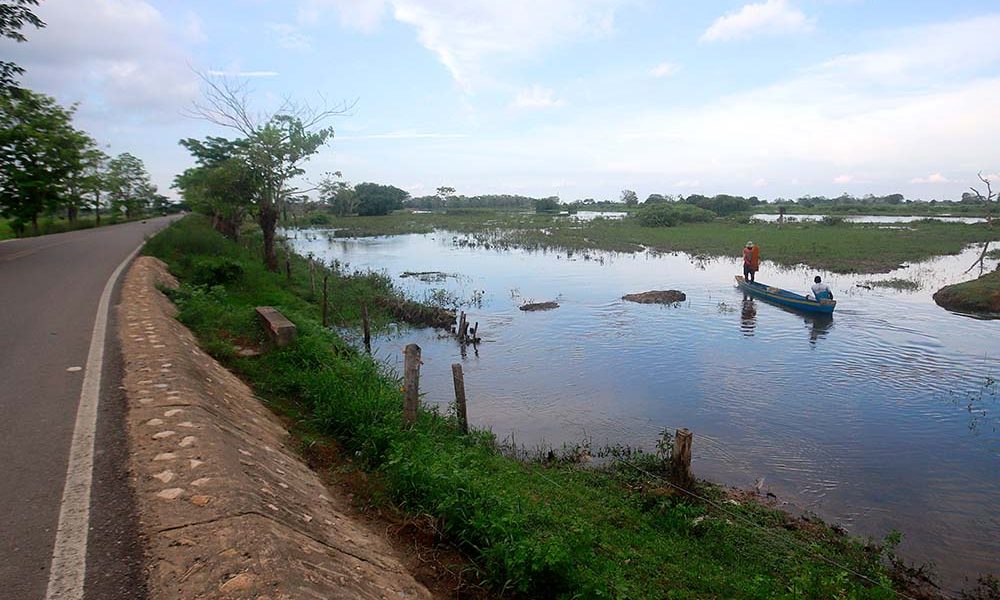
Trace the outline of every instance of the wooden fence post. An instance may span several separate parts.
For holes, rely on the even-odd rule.
[[[367,353],[371,355],[371,338],[369,316],[368,310],[366,304],[361,304],[361,313],[363,325],[363,339],[365,348]]]
[[[672,465],[671,474],[676,484],[686,489],[693,483],[693,477],[691,471],[691,451],[693,435],[687,428],[681,428],[676,430],[671,460]]]
[[[408,423],[415,423],[417,416],[417,409],[419,401],[419,378],[421,349],[418,345],[411,343],[404,348],[404,420]]]
[[[325,273],[323,280],[323,294],[322,317],[322,324],[324,328],[328,326],[328,273]]]
[[[286,250],[285,262],[286,280],[290,283],[292,278],[291,273],[291,263],[290,258]]]
[[[462,366],[460,363],[454,363],[452,369],[456,402],[456,410],[460,431],[464,434],[468,434],[468,426],[464,377]]]

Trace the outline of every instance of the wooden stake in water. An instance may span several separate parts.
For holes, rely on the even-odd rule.
[[[456,401],[456,410],[460,431],[464,434],[468,433],[468,427],[465,390],[463,369],[461,363],[454,363],[452,367],[454,386]]]
[[[369,315],[367,305],[363,304],[361,306],[361,312],[363,327],[363,335],[364,345],[367,353],[371,355],[371,339]]]
[[[328,282],[329,274],[325,272],[323,280],[323,289],[322,312],[322,323],[323,327],[328,327]]]
[[[472,330],[471,336],[471,340],[474,344],[478,344],[479,340],[478,335],[478,327],[479,323],[475,321],[475,324]]]
[[[465,329],[467,325],[465,311],[460,312],[460,316],[459,321],[457,328],[456,334],[460,342],[464,343],[465,339]]]
[[[415,423],[417,416],[417,409],[419,401],[419,379],[421,348],[416,344],[410,344],[405,347],[404,352],[404,419],[406,423]]]
[[[675,484],[687,489],[693,484],[693,477],[691,471],[691,451],[693,436],[692,432],[685,428],[681,428],[676,430],[671,461],[671,474]]]

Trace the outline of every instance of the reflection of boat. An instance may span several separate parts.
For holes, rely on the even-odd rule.
[[[826,300],[816,301],[783,289],[769,286],[755,282],[747,282],[743,276],[736,276],[737,283],[741,289],[762,299],[779,305],[797,310],[815,313],[832,314],[836,304],[836,300]]]

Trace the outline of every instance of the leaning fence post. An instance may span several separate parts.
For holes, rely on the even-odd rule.
[[[369,316],[367,306],[366,304],[361,304],[361,312],[363,327],[363,339],[365,348],[367,353],[371,355],[371,338]]]
[[[323,294],[322,317],[322,324],[324,328],[328,326],[328,282],[329,274],[325,272],[323,280]]]
[[[460,431],[464,434],[468,433],[468,425],[466,403],[466,398],[463,369],[461,363],[453,363],[452,368],[456,401],[456,410]]]
[[[408,423],[415,423],[417,416],[417,408],[419,400],[419,377],[421,349],[418,345],[410,343],[404,348],[404,420]]]
[[[693,477],[691,471],[691,450],[693,435],[687,428],[681,428],[676,430],[671,460],[672,465],[671,474],[676,484],[687,489],[693,482]]]

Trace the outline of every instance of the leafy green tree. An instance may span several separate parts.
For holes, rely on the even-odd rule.
[[[151,182],[142,160],[127,152],[119,155],[109,162],[106,183],[109,198],[114,213],[119,214],[123,211],[127,219],[132,218],[136,213],[149,207],[156,193],[156,186]]]
[[[558,197],[549,197],[547,198],[542,198],[535,201],[535,209],[536,213],[555,212],[559,212],[561,208]]]
[[[257,179],[245,157],[246,144],[242,141],[234,141],[224,138],[210,136],[204,141],[189,138],[180,141],[181,145],[188,149],[195,158],[198,166],[186,170],[175,178],[173,187],[179,190],[192,209],[209,215],[212,219],[213,227],[231,239],[238,240],[241,228],[255,200],[257,192]]]
[[[19,88],[6,94],[0,94],[0,214],[13,218],[13,227],[20,234],[29,221],[37,234],[39,214],[57,209],[65,193],[67,180],[80,149],[80,134],[72,126],[72,116],[75,109],[61,107],[52,97]]]
[[[317,109],[288,100],[276,111],[268,115],[256,114],[249,106],[250,91],[245,81],[201,75],[204,86],[202,101],[194,104],[190,115],[235,130],[244,136],[241,156],[253,174],[255,182],[254,206],[258,223],[262,231],[265,266],[272,271],[279,270],[275,245],[276,225],[286,199],[303,193],[290,183],[305,172],[301,166],[334,136],[333,127],[320,127],[322,123],[333,116],[346,113],[349,106]]]
[[[358,200],[355,191],[349,182],[341,180],[341,172],[336,172],[324,178],[318,186],[320,199],[329,206],[330,210],[337,216],[348,216],[356,213],[358,208]]]
[[[27,38],[20,32],[25,25],[30,25],[39,28],[45,27],[45,23],[31,11],[31,7],[38,6],[39,0],[5,0],[0,3],[0,37],[11,39],[17,42],[25,42]],[[0,92],[10,92],[16,87],[16,78],[24,73],[24,69],[15,63],[8,61],[0,61]]]
[[[358,204],[357,213],[363,216],[386,215],[393,211],[403,207],[403,201],[409,197],[408,192],[393,186],[366,182],[359,184],[354,188]]]
[[[627,189],[621,191],[621,200],[625,205],[630,206],[634,206],[638,204],[638,197],[635,191]]]

